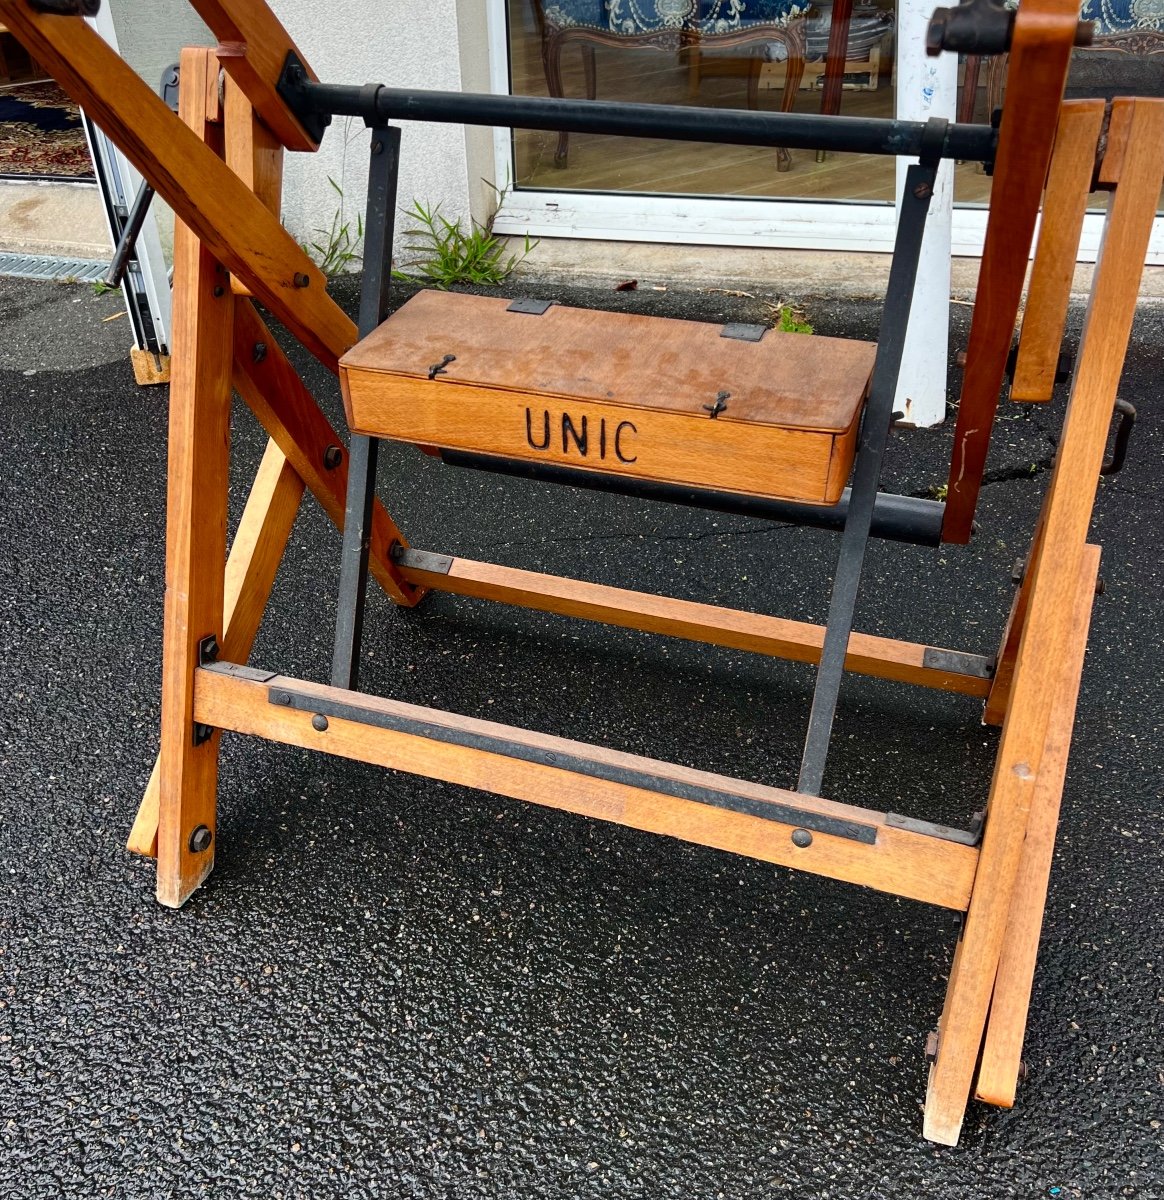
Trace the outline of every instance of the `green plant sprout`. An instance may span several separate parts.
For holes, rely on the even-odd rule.
[[[419,226],[405,234],[407,249],[419,255],[414,274],[397,270],[392,273],[395,278],[414,283],[419,282],[442,290],[459,283],[497,286],[504,282],[538,243],[526,235],[520,252],[507,254],[507,242],[493,232],[493,223],[506,191],[489,184],[497,196],[497,206],[484,225],[471,219],[467,230],[460,219],[453,221],[440,214],[440,204],[426,205],[417,199],[404,213]]]

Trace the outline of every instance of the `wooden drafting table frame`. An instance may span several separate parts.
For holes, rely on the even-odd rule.
[[[827,628],[414,551],[372,494],[366,453],[354,486],[342,444],[259,315],[256,298],[330,370],[357,340],[357,328],[327,295],[324,278],[278,222],[283,149],[314,150],[327,112],[357,111],[385,139],[390,116],[638,133],[668,119],[680,130],[692,110],[504,98],[318,87],[298,50],[262,0],[191,0],[221,45],[183,53],[179,120],[77,16],[97,0],[0,0],[0,19],[96,120],[177,213],[161,753],[129,842],[132,849],[157,856],[158,900],[181,906],[213,868],[218,746],[227,729],[480,788],[926,901],[965,913],[932,1058],[923,1132],[935,1142],[956,1143],[968,1097],[1012,1105],[1099,555],[1086,537],[1164,166],[1164,101],[1060,102],[1078,13],[1074,0],[1026,0],[1004,30],[1012,65],[1009,104],[998,134],[973,126],[929,127],[813,116],[699,111],[716,132],[765,145],[857,147],[865,137],[905,137],[922,164],[980,153],[984,137],[996,139],[994,191],[940,538],[967,542],[1041,198],[1045,206],[1012,392],[1033,403],[1050,399],[1086,194],[1098,186],[1111,196],[1056,463],[996,662],[889,639]],[[983,697],[986,722],[1003,726],[981,837],[822,799],[810,788],[779,790],[250,668],[245,665],[303,491],[310,490],[339,527],[354,497],[370,507],[355,540],[349,511],[345,568],[358,591],[367,570],[398,605],[415,606],[431,588],[813,663],[837,655],[836,668]],[[271,437],[228,558],[226,512],[231,388],[239,392]],[[999,35],[999,18],[978,3],[936,17],[933,44],[959,50]],[[369,222],[369,268],[390,254],[390,211]],[[383,311],[383,288],[364,302]],[[876,504],[861,518],[878,530]]]

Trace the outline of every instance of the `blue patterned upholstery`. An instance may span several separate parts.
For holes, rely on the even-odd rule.
[[[795,0],[545,0],[544,12],[547,25],[556,28],[584,27],[623,36],[671,30],[688,30],[711,36],[733,32],[762,24],[781,25],[807,11],[812,0],[799,3]],[[1150,3],[1154,0],[1131,0],[1140,3]]]
[[[1101,36],[1135,30],[1164,31],[1164,0],[1084,0],[1081,13],[1082,20],[1095,22],[1095,34]]]

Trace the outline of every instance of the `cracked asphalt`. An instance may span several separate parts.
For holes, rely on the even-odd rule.
[[[956,930],[955,914],[518,802],[236,737],[224,743],[216,872],[180,913],[154,904],[152,863],[127,855],[123,843],[156,751],[162,608],[166,392],[134,387],[118,300],[73,287],[0,280],[0,435],[7,450],[0,494],[0,1195],[7,1197],[771,1197],[1164,1197],[1161,936],[1161,396],[1162,309],[1140,312],[1123,393],[1142,414],[1125,472],[1101,484],[1094,525],[1107,587],[1096,608],[1025,1052],[1030,1072],[1012,1112],[971,1104],[959,1147],[938,1148],[920,1139],[924,1039],[939,1013]],[[803,667],[444,596],[404,613],[370,590],[362,685],[368,690],[781,785],[794,778],[812,678]],[[418,547],[807,619],[824,618],[835,535],[460,471],[392,446],[382,467],[381,494]],[[1010,565],[1025,549],[1063,406],[1002,410],[973,546],[932,551],[873,543],[857,628],[992,654],[1011,595]],[[964,825],[985,796],[996,740],[971,701],[855,678],[846,681],[825,790],[836,798]],[[309,498],[295,528],[253,661],[321,680],[329,659],[339,538]],[[525,283],[520,291],[712,320],[762,316],[762,300],[714,293],[591,293]],[[943,482],[951,429],[894,434],[886,486],[922,494]],[[873,337],[875,305],[807,300],[818,332]],[[232,506],[236,520],[264,441],[249,412],[237,412]],[[310,384],[337,413],[335,381],[305,360]],[[953,348],[963,345],[968,309],[957,307]]]

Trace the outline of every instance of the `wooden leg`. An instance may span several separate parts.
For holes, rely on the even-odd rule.
[[[1032,805],[1012,906],[991,1001],[985,1039],[975,1087],[976,1098],[1005,1108],[1013,1105],[1018,1079],[1023,1041],[1044,910],[1066,768],[1100,560],[1100,547],[1088,546],[1075,602],[1070,641],[1064,656],[1049,729],[1047,750]]]
[[[197,740],[193,712],[193,687],[201,642],[211,635],[222,642],[231,390],[233,296],[227,275],[184,221],[175,227],[173,340],[174,348],[170,403],[166,584],[162,692],[157,897],[166,906],[180,907],[213,869],[217,779],[218,735]],[[207,105],[213,63],[213,80],[217,81],[217,62],[207,50],[185,50],[182,55],[181,119],[208,140],[220,140],[210,123]]]
[[[1062,107],[1047,185],[1011,391],[1012,401],[1041,402],[1051,400],[1062,344],[1078,247],[1096,162],[1096,150],[1103,122],[1105,105],[1102,100],[1067,101]]]
[[[274,441],[269,443],[253,485],[226,564],[222,643],[220,657],[226,661],[245,663],[249,657],[285,546],[294,524],[305,486]],[[160,759],[154,766],[126,845],[131,852],[156,856],[159,809]]]
[[[925,1137],[944,1144],[956,1143],[983,1039],[988,1008],[1015,903],[1016,885],[1032,806],[1057,769],[1049,735],[1062,688],[1061,665],[1070,653],[1079,581],[1085,565],[1085,542],[1110,419],[1136,305],[1138,286],[1164,170],[1164,101],[1135,100],[1128,149],[1108,214],[1062,439],[1051,481],[1038,557],[1032,560],[1029,607],[1019,647],[1009,708],[1004,722],[973,893],[952,969],[926,1101]]]

